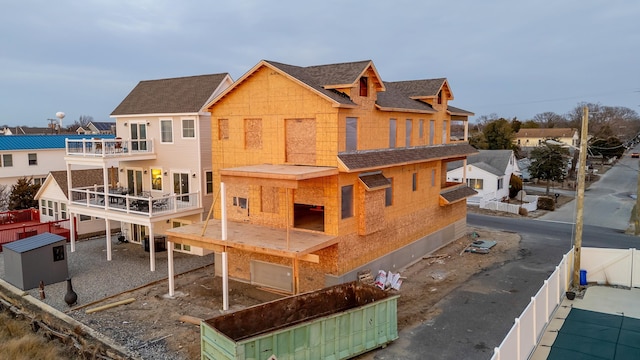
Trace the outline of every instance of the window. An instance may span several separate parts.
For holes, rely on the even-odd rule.
[[[228,119],[219,119],[218,122],[218,139],[221,140],[228,140],[229,138],[229,126]]]
[[[366,77],[361,77],[360,80],[360,96],[365,97],[369,96],[368,95],[368,78]]]
[[[33,184],[37,185],[41,185],[45,183],[46,178],[42,177],[34,177],[32,178]]]
[[[41,214],[44,215],[48,216],[53,217],[53,205],[51,200],[46,200],[42,199],[41,202]]]
[[[412,176],[412,191],[417,191],[417,173],[413,173]]]
[[[205,174],[205,178],[206,194],[212,194],[213,192],[213,175],[212,171],[206,171]]]
[[[195,138],[195,120],[193,119],[183,119],[182,122],[182,137],[185,138]]]
[[[235,206],[239,207],[243,209],[246,209],[248,204],[247,198],[239,197],[233,197],[233,206]]]
[[[396,119],[390,119],[389,126],[389,148],[395,148],[396,146]]]
[[[59,245],[61,246],[56,246],[52,247],[53,253],[53,261],[55,262],[64,260],[65,256],[64,245]]]
[[[448,143],[447,132],[448,134],[448,123],[445,119],[445,121],[443,121],[442,136],[442,144],[444,144]]]
[[[442,104],[443,99],[442,95],[442,91],[441,89],[438,93],[437,98],[437,102],[438,104]]]
[[[419,122],[419,136],[420,140],[424,139],[424,119],[420,119]],[[423,142],[420,143],[423,144]]]
[[[346,138],[345,151],[357,151],[357,118],[349,117],[346,120]]]
[[[503,178],[499,178],[498,180],[497,187],[498,190],[503,189],[503,184],[504,180]]]
[[[353,185],[346,185],[341,188],[341,218],[344,219],[349,218],[353,216]]]
[[[13,167],[12,154],[3,154],[2,157],[2,166],[7,167]]]
[[[412,127],[413,123],[412,119],[406,119],[405,124],[405,146],[408,147],[412,146],[412,140],[411,142],[412,136]]]
[[[53,201],[49,200],[47,202],[47,211],[49,216],[54,216],[53,205]]]
[[[80,214],[79,216],[79,220],[80,222],[87,221],[91,220],[92,219],[91,216]]]
[[[160,169],[153,169],[152,167],[151,172],[151,182],[152,182],[151,186],[152,190],[157,190],[161,191],[162,189],[162,170]]]
[[[33,153],[29,153],[31,154],[28,154],[28,160],[29,166],[32,166],[37,165],[37,154]]]
[[[483,189],[483,179],[467,179],[467,185],[472,188],[476,190],[480,190]]]
[[[262,136],[261,138],[262,130],[262,123],[261,119],[245,119],[245,149],[249,149],[258,150],[262,149]]]
[[[429,123],[429,145],[434,145],[434,140],[435,126],[435,122],[434,120],[430,120]]]
[[[434,169],[432,169],[431,174],[431,185],[432,187],[436,186],[436,170]]]
[[[68,218],[67,209],[67,204],[63,203],[60,203],[61,215],[61,219],[66,219]]]
[[[386,188],[385,191],[385,206],[387,206],[388,207],[393,205],[393,178],[389,178],[390,183],[390,187]]]
[[[160,120],[161,136],[161,142],[164,143],[169,143],[173,142],[172,131],[172,120]]]

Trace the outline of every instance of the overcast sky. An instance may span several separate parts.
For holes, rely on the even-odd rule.
[[[228,72],[235,81],[262,59],[302,66],[372,60],[384,81],[395,81],[447,77],[455,98],[451,105],[474,112],[476,117],[493,114],[504,117],[526,120],[539,113],[550,111],[564,115],[583,101],[640,110],[640,1],[547,0],[535,1],[492,0],[436,1],[375,0],[269,1],[247,0],[220,1],[188,0],[178,1],[162,0],[2,1],[0,17],[0,124],[46,126],[59,110],[66,113],[65,127],[84,115],[92,116],[96,121],[114,121],[108,116],[139,81],[164,78]]]

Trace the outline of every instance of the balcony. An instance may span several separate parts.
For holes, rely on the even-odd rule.
[[[186,212],[201,211],[201,206],[199,203],[199,193],[171,194],[164,194],[160,196],[153,196],[149,193],[144,191],[136,195],[130,195],[126,188],[108,188],[106,192],[104,186],[90,186],[92,187],[75,188],[71,189],[71,206],[75,206],[77,212],[82,213],[77,207],[83,207],[89,210],[103,211],[109,213],[104,216],[113,219],[124,219],[123,217],[134,215],[139,217],[152,219],[160,217],[169,217]]]
[[[130,160],[147,160],[156,158],[152,139],[134,140],[117,138],[113,139],[99,139],[66,139],[66,160],[85,159],[106,159],[121,160],[125,161]]]

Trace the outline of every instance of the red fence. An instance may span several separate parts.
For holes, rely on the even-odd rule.
[[[46,232],[57,234],[63,236],[69,241],[70,240],[69,219],[43,223],[39,223],[39,211],[32,209],[27,210],[13,211],[0,213],[0,251],[2,251],[2,245],[7,243]]]

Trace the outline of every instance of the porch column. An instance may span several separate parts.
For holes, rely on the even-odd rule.
[[[105,208],[107,208],[109,203],[109,198],[108,200],[109,193],[108,188],[109,186],[108,169],[106,165],[103,165],[103,186],[104,200],[104,204]]]
[[[229,310],[228,287],[228,267],[226,247],[225,248],[221,255],[222,265],[221,263],[222,271],[222,276],[223,310]],[[224,182],[220,182],[221,200],[221,238],[223,241],[227,241],[227,222],[226,199],[226,190]]]
[[[150,271],[155,271],[155,245],[153,228],[153,224],[149,224],[149,238],[148,242],[150,257]],[[143,241],[144,243],[144,238]]]
[[[73,213],[69,212],[69,219],[70,239],[70,244],[71,252],[75,252],[75,242],[76,238],[75,235],[76,231],[75,226],[75,213]]]
[[[110,261],[112,260],[112,251],[111,230],[110,223],[109,219],[105,218],[105,227],[106,231],[105,235],[107,248],[107,260]]]
[[[173,246],[173,242],[169,241],[167,241],[167,250],[168,272],[169,294],[170,297],[174,296],[175,292],[174,277],[174,269]]]

